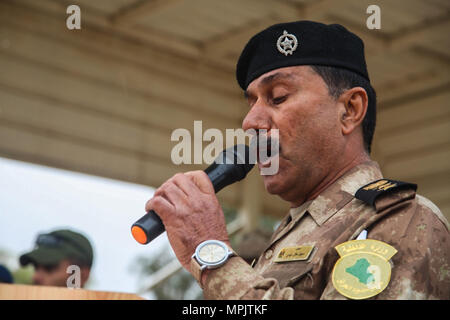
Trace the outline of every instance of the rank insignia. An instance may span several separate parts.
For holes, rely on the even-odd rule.
[[[398,190],[411,189],[415,191],[418,189],[416,184],[399,181],[387,179],[381,179],[372,182],[360,188],[355,194],[356,198],[363,201],[372,206],[374,206],[376,199],[381,195],[398,191]]]
[[[391,246],[381,241],[370,239],[364,240],[354,240],[343,243],[335,247],[340,256],[333,269],[332,274],[332,282],[335,288],[338,292],[346,297],[353,299],[364,299],[372,297],[382,292],[387,286],[390,280],[391,270],[389,259],[397,253],[397,250]]]

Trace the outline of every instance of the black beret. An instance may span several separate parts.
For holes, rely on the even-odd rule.
[[[288,23],[276,24],[260,32],[251,38],[243,50],[237,64],[236,74],[238,83],[243,90],[255,79],[265,73],[275,69],[291,66],[302,65],[318,65],[338,67],[350,70],[369,80],[364,54],[364,44],[360,38],[339,24],[328,25],[321,23],[309,21],[298,21]]]

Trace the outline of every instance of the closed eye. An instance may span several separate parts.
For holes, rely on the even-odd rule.
[[[272,99],[273,103],[273,104],[277,105],[282,103],[286,100],[288,96],[286,95],[284,96],[276,97]]]

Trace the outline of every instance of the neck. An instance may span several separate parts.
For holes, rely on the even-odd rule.
[[[347,172],[354,167],[371,160],[368,154],[364,152],[363,153],[354,156],[341,164],[337,166],[318,183],[315,188],[302,199],[298,201],[291,202],[291,207],[298,207],[303,203],[310,200],[315,199],[319,195],[327,188]]]

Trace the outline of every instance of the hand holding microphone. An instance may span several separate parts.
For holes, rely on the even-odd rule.
[[[237,145],[223,151],[209,167],[204,171],[212,184],[212,188],[201,172],[192,172],[176,175],[160,187],[147,205],[154,208],[133,224],[131,230],[132,234],[136,241],[142,244],[147,244],[165,231],[165,227],[158,214],[165,214],[180,215],[168,217],[171,219],[180,219],[173,224],[179,224],[181,228],[190,226],[180,224],[187,219],[181,214],[195,214],[195,211],[203,210],[197,206],[213,206],[217,207],[218,203],[212,203],[211,195],[207,196],[209,192],[217,192],[226,186],[235,182],[242,180],[253,167],[255,163],[251,163],[249,147],[245,145]],[[203,226],[208,227],[208,221],[203,221]],[[156,207],[160,207],[162,211],[152,210]],[[200,224],[195,228],[203,228]],[[220,206],[214,210],[221,210]],[[207,215],[202,219],[208,219]]]

